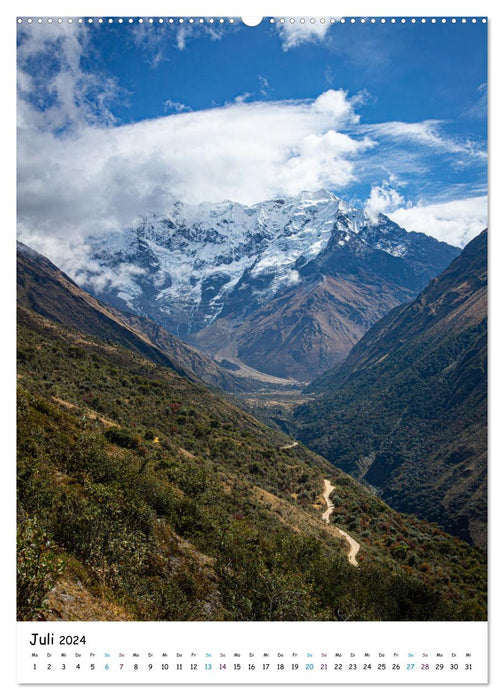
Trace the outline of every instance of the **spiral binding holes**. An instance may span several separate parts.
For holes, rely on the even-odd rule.
[[[18,24],[41,24],[45,23],[52,24],[77,23],[82,25],[125,24],[139,24],[150,25],[163,24],[178,25],[182,24],[199,25],[207,23],[212,25],[235,24],[241,23],[249,27],[254,27],[261,23],[251,24],[238,17],[219,18],[209,17],[182,17],[178,18],[152,17],[123,18],[119,17],[81,17],[77,18],[67,17],[63,18],[43,17],[18,17],[16,20]],[[487,17],[471,18],[453,17],[449,18],[437,17],[426,18],[422,17],[403,18],[390,17],[386,18],[362,17],[271,17],[265,20],[271,24],[292,24],[321,23],[358,25],[359,24],[382,24],[405,25],[418,23],[423,24],[438,24],[447,25],[460,23],[465,24],[487,23]]]

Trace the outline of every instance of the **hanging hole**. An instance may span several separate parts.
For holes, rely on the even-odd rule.
[[[261,17],[242,17],[241,19],[243,23],[247,26],[252,27],[258,26],[261,22],[263,18]]]

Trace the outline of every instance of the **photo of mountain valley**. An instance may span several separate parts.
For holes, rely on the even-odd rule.
[[[17,416],[17,620],[22,621],[476,621],[487,620],[487,35],[484,21],[433,22],[330,18],[266,18],[252,28],[237,18],[104,18],[18,19]]]

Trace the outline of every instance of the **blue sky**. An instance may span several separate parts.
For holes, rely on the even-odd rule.
[[[351,202],[388,214],[409,230],[421,230],[461,246],[486,225],[486,94],[487,86],[486,23],[392,22],[320,22],[270,23],[266,17],[259,27],[248,28],[239,21],[191,23],[106,22],[101,23],[19,24],[18,73],[18,229],[21,238],[63,262],[62,240],[82,243],[90,233],[124,227],[148,209],[162,209],[172,198],[194,201],[230,199],[246,203],[325,186]]]
[[[372,97],[362,110],[362,118],[367,121],[443,119],[462,119],[463,127],[481,138],[486,136],[485,124],[478,113],[469,111],[478,102],[480,86],[486,83],[486,24],[430,24],[336,23],[329,27],[323,39],[301,42],[287,50],[283,33],[265,19],[257,28],[249,28],[238,22],[234,25],[217,26],[213,31],[215,38],[206,28],[168,25],[95,26],[93,50],[84,62],[90,70],[103,72],[104,68],[118,79],[120,86],[131,93],[131,102],[117,101],[114,113],[123,121],[136,121],[165,115],[164,100],[168,98],[188,105],[197,110],[224,104],[245,93],[250,93],[250,99],[311,99],[330,87],[344,89],[353,94],[366,89]],[[177,35],[185,31],[184,48],[177,47]],[[265,95],[259,76],[267,79],[269,86]]]

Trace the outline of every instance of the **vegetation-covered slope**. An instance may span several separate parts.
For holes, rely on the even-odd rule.
[[[358,569],[348,564],[344,542],[336,536],[335,529],[321,521],[323,477],[331,466],[301,446],[284,449],[288,440],[197,384],[125,348],[72,330],[21,307],[18,314],[18,458],[19,502],[18,619],[147,619],[299,620],[308,619],[398,620],[413,619],[485,619],[485,558],[468,545],[415,518],[400,516],[344,473],[333,470],[335,521],[361,543]]]
[[[211,386],[234,392],[254,389],[258,383],[244,377],[238,377],[227,371],[202,353],[186,344],[149,319],[120,311],[99,301],[83,290],[48,259],[22,243],[17,244],[17,294],[19,303],[54,321],[83,332],[118,343],[141,354],[159,364],[173,368],[178,372],[199,380]]]
[[[373,484],[392,507],[441,523],[447,530],[481,546],[486,547],[487,327],[487,236],[485,231],[472,241],[439,277],[432,281],[415,301],[393,310],[370,330],[352,350],[345,362],[316,381],[310,387],[319,397],[297,409],[295,415],[300,439],[344,470]]]

